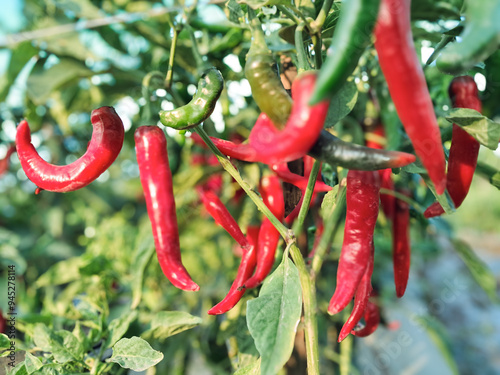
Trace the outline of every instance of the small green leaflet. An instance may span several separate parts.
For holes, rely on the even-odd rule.
[[[111,321],[108,327],[108,336],[106,344],[107,348],[111,347],[116,344],[117,341],[122,338],[127,331],[131,323],[136,319],[138,314],[136,310],[132,310],[117,318]]]
[[[284,260],[267,280],[263,284],[258,298],[248,301],[247,306],[247,324],[256,346],[261,356],[261,375],[275,375],[285,364],[290,357],[293,349],[294,340],[302,309],[302,297],[298,271],[296,266],[286,257]]]
[[[26,370],[28,374],[31,374],[40,369],[43,365],[39,358],[36,357],[31,354],[32,353],[26,352],[25,359],[25,364]]]
[[[328,111],[327,118],[325,121],[326,128],[332,127],[351,112],[355,105],[357,101],[358,95],[358,91],[356,85],[353,81],[347,81],[337,93],[332,97]]]
[[[500,139],[500,124],[493,121],[482,115],[478,112],[472,109],[463,108],[459,108],[451,111],[450,115],[446,117],[447,120],[458,125],[473,137],[481,144],[493,150],[497,150]]]
[[[155,315],[151,323],[151,329],[145,332],[143,337],[151,333],[152,333],[155,338],[160,338],[164,339],[199,325],[202,323],[202,318],[194,316],[182,311],[164,311]]]
[[[496,280],[494,275],[484,262],[480,259],[467,243],[457,239],[452,241],[456,251],[471,273],[473,277],[478,284],[486,293],[493,302],[498,302],[499,300],[496,290]]]
[[[140,372],[145,370],[157,364],[164,358],[162,353],[151,348],[148,342],[138,337],[129,338],[131,339],[126,338],[119,340],[113,348],[113,356],[106,361],[118,363],[121,367],[133,370],[133,371]]]

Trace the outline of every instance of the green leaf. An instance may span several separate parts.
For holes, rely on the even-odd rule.
[[[335,207],[336,205],[339,186],[335,185],[332,190],[331,190],[325,195],[321,204],[321,216],[325,219],[329,216]]]
[[[256,346],[261,356],[261,375],[275,375],[285,364],[290,357],[293,349],[296,330],[302,312],[302,297],[298,271],[294,264],[286,257],[281,264],[265,282],[260,290],[259,297],[247,302],[247,324]]]
[[[138,372],[143,371],[157,364],[164,358],[162,353],[151,348],[148,342],[138,337],[135,336],[129,339],[125,338],[117,342],[113,349],[113,356],[106,361],[109,362],[113,362],[118,364],[122,367]]]
[[[433,183],[427,174],[428,173],[422,173],[421,176],[425,182],[425,183],[445,212],[447,214],[452,214],[456,209],[452,199],[451,198],[448,192],[446,190],[443,195],[438,195],[435,189],[435,187]]]
[[[0,333],[0,350],[7,349],[10,347],[10,340],[6,334]]]
[[[357,101],[358,95],[358,91],[356,85],[353,81],[347,81],[337,93],[332,97],[328,111],[327,118],[325,122],[327,128],[332,127],[351,112],[355,105]]]
[[[257,359],[252,363],[236,371],[233,375],[259,375],[261,374],[260,369],[261,360]]]
[[[24,362],[22,362],[18,364],[8,372],[7,371],[7,375],[28,375]]]
[[[126,313],[118,318],[111,321],[108,328],[108,338],[106,344],[106,348],[112,347],[120,339],[121,339],[128,329],[131,323],[136,319],[138,314],[136,310],[133,310]]]
[[[498,172],[494,174],[490,179],[491,184],[497,188],[498,189],[500,189],[500,172]]]
[[[71,332],[63,330],[58,331],[53,333],[50,337],[50,343],[52,352],[54,356],[55,361],[61,363],[65,363],[74,360],[83,359],[83,350],[81,344],[75,336]]]
[[[35,325],[33,333],[33,338],[35,345],[41,349],[43,351],[47,352],[51,352],[51,337],[52,331],[45,325],[40,323]]]
[[[315,17],[315,13],[316,13],[313,1],[311,0],[296,0],[295,3],[296,7],[301,11],[304,16],[309,17]]]
[[[0,78],[0,101],[3,102],[6,98],[14,82],[18,76],[21,71],[32,57],[38,53],[38,49],[33,46],[31,42],[24,42],[16,46],[11,52],[10,61],[6,71]]]
[[[30,375],[34,372],[40,369],[43,365],[39,358],[38,358],[34,356],[30,353],[26,351],[25,360],[25,365],[27,373]]]
[[[472,109],[463,108],[459,108],[453,110],[446,118],[447,120],[460,126],[481,144],[493,150],[497,150],[500,138],[500,124],[493,121],[482,115],[478,112]]]
[[[84,64],[71,59],[62,59],[59,63],[46,70],[37,70],[30,75],[27,81],[27,94],[34,103],[39,105],[44,104],[51,94],[62,86],[72,81],[76,81],[81,78],[85,77],[89,77],[95,74],[92,70],[88,69]]]
[[[240,18],[244,18],[245,14],[242,9],[240,4],[235,0],[229,0],[226,4],[226,6],[229,11],[229,20],[234,23],[239,24],[240,22]]]
[[[155,315],[151,323],[151,329],[146,332],[148,333],[152,333],[155,338],[162,338],[164,339],[199,325],[202,323],[202,318],[194,316],[182,311],[164,311]]]
[[[45,287],[51,285],[59,285],[63,284],[80,279],[80,269],[86,262],[80,257],[74,257],[69,259],[61,261],[55,264],[51,267],[43,274],[39,277],[35,283],[36,288]]]
[[[495,276],[485,263],[478,257],[468,244],[456,238],[453,242],[455,249],[460,257],[471,273],[473,277],[478,284],[486,293],[493,302],[498,302],[499,300],[496,289],[497,286]]]
[[[150,226],[149,222],[144,221],[140,228],[137,240],[136,250],[133,257],[133,261],[134,267],[132,293],[133,298],[132,300],[131,309],[135,309],[141,301],[142,297],[142,291],[144,276],[144,272],[147,265],[155,253],[155,248],[153,238],[150,231]]]

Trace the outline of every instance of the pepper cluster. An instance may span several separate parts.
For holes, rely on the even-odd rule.
[[[476,165],[479,143],[458,126],[454,125],[447,170],[438,124],[429,92],[412,40],[410,20],[410,0],[350,0],[342,10],[327,60],[321,70],[301,72],[293,82],[290,96],[283,87],[274,69],[274,62],[260,25],[254,17],[251,26],[253,39],[248,53],[245,74],[260,111],[247,140],[241,143],[210,137],[211,142],[225,156],[248,163],[262,163],[265,169],[258,189],[263,202],[275,218],[291,227],[302,207],[306,189],[313,181],[311,205],[317,203],[317,195],[333,189],[321,179],[321,171],[312,177],[314,160],[346,169],[346,213],[343,241],[336,277],[336,287],[328,307],[330,315],[342,311],[354,300],[353,310],[340,332],[339,342],[349,335],[365,336],[376,330],[380,317],[372,284],[375,250],[373,236],[379,213],[379,201],[386,218],[392,223],[394,279],[397,297],[402,297],[406,289],[410,270],[409,207],[410,190],[393,182],[391,168],[399,168],[416,161],[414,154],[385,150],[382,143],[369,141],[363,146],[341,140],[326,130],[330,101],[357,67],[358,61],[374,35],[379,64],[403,126],[438,195],[447,190],[456,208],[465,200]],[[200,290],[182,263],[171,171],[168,166],[167,142],[163,130],[156,126],[140,126],[135,131],[134,137],[140,176],[160,267],[172,284],[181,290],[194,291]],[[73,163],[63,166],[50,165],[40,157],[31,142],[31,132],[25,120],[17,128],[16,145],[20,163],[28,178],[41,190],[68,192],[85,187],[101,175],[117,158],[124,142],[124,126],[112,107],[102,107],[92,112],[91,119],[94,131],[86,153]],[[215,174],[196,187],[199,199],[214,221],[229,233],[241,248],[241,259],[237,274],[225,298],[209,310],[208,314],[223,314],[235,306],[247,290],[258,287],[272,270],[281,235],[267,216],[259,224],[247,226],[246,235],[218,196],[223,182],[220,174]],[[196,93],[187,105],[158,114],[163,125],[179,130],[195,128],[210,116],[223,89],[224,82],[220,71],[212,67],[201,76]],[[472,78],[465,76],[452,80],[449,91],[454,107],[482,110],[477,88]],[[285,215],[283,183],[292,184],[302,191],[302,198],[289,214]],[[218,158],[194,154],[193,163],[216,165]],[[425,211],[425,218],[441,215],[444,211],[437,201]],[[291,172],[287,163],[302,159],[304,176]],[[11,147],[6,158],[0,161],[0,174],[6,169],[9,156],[15,150]],[[323,223],[317,218],[316,245],[323,232]],[[379,125],[371,132],[383,140],[385,130]],[[448,62],[449,50],[442,58],[440,64],[454,71]],[[203,138],[194,133],[191,139],[204,146]],[[364,319],[365,327],[357,326]]]

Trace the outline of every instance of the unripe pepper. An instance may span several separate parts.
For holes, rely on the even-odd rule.
[[[442,194],[446,188],[445,159],[438,124],[421,65],[414,47],[410,19],[410,6],[411,0],[382,0],[381,6],[375,30],[375,47],[378,54],[380,66],[388,84],[389,91],[397,112],[410,139],[417,155],[421,159],[438,194]]]
[[[275,69],[276,65],[271,52],[267,46],[264,37],[260,24],[254,20],[256,24],[252,25],[252,40],[250,48],[246,58],[245,69],[245,75],[250,85],[253,97],[261,111],[266,114],[273,123],[281,129],[286,123],[292,109],[292,100],[284,88]]]
[[[447,188],[456,208],[461,205],[468,193],[476,167],[480,143],[459,126],[453,123],[451,146],[448,159]],[[481,102],[478,96],[478,89],[472,77],[468,76],[461,76],[453,79],[449,87],[449,94],[454,108],[469,108],[481,112],[482,108]],[[444,210],[437,201],[426,209],[423,215],[427,218],[438,216],[444,213]]]
[[[317,84],[311,99],[311,104],[315,104],[324,99],[335,95],[353,72],[357,66],[361,56],[371,41],[372,31],[376,21],[380,3],[380,0],[350,0],[343,2],[338,22],[335,28],[333,39],[328,51],[328,56],[320,71]]]
[[[347,175],[346,200],[346,214],[343,243],[337,273],[337,283],[335,292],[330,301],[328,312],[333,315],[344,309],[352,299],[368,266],[373,246],[373,235],[379,208],[379,198],[380,180],[377,172],[358,171],[350,170]]]
[[[92,137],[85,154],[75,161],[65,166],[52,165],[41,158],[31,143],[31,133],[27,122],[23,121],[18,125],[16,136],[16,148],[21,165],[28,178],[38,187],[37,192],[41,189],[56,192],[67,192],[76,190],[86,186],[99,177],[116,159],[122,147],[124,138],[124,128],[121,120],[112,107],[102,107],[92,111],[91,120],[93,127]]]
[[[160,120],[163,125],[179,130],[192,128],[198,125],[207,119],[215,109],[216,103],[221,94],[224,84],[221,73],[216,68],[212,68],[204,72],[198,83],[198,88],[196,93],[188,104],[173,110],[164,111],[160,111]]]
[[[460,35],[460,40],[450,44],[443,50],[437,60],[436,65],[441,71],[451,74],[456,74],[464,72],[472,68],[477,64],[483,61],[496,51],[497,51],[500,44],[500,26],[499,22],[500,14],[500,2],[497,0],[466,0],[465,21],[465,26]]]
[[[179,236],[171,172],[169,168],[166,137],[163,131],[156,126],[140,126],[135,132],[134,137],[141,182],[144,192],[148,214],[151,222],[158,261],[164,274],[177,288],[189,291],[199,291],[199,286],[193,281],[182,263],[180,248]]]

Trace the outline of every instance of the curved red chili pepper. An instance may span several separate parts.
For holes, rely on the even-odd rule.
[[[124,128],[121,120],[112,107],[102,107],[91,112],[91,120],[93,128],[92,138],[84,155],[69,165],[59,166],[48,163],[41,158],[31,143],[31,133],[27,122],[23,121],[18,125],[16,136],[16,144],[18,156],[22,167],[28,178],[40,189],[56,192],[67,192],[76,190],[86,186],[99,177],[114,161],[122,148],[124,136]]]
[[[257,250],[257,264],[255,274],[244,284],[248,288],[253,288],[261,284],[271,270],[274,263],[275,255],[280,236],[279,232],[267,218],[265,218],[260,229]],[[261,181],[261,194],[264,202],[279,221],[283,220],[285,212],[282,186],[280,180],[275,176],[264,176]]]
[[[16,151],[16,147],[15,145],[11,145],[7,150],[7,152],[4,158],[0,160],[0,176],[4,174],[8,169],[11,155]]]
[[[411,251],[409,235],[409,221],[410,217],[409,212],[409,205],[405,202],[397,198],[396,202],[395,213],[393,221],[393,264],[396,293],[397,297],[400,298],[404,295],[408,281],[411,259]],[[410,196],[410,190],[401,190],[400,192],[406,196]]]
[[[343,341],[355,327],[362,318],[365,313],[369,299],[372,290],[371,279],[373,271],[374,261],[374,249],[372,245],[371,254],[366,270],[356,291],[353,310],[341,330],[338,338],[338,342]]]
[[[231,286],[229,291],[224,299],[208,311],[208,314],[215,315],[223,314],[231,309],[238,303],[245,292],[246,288],[245,283],[252,275],[255,269],[256,261],[256,251],[258,244],[258,238],[260,226],[250,226],[247,230],[247,238],[251,248],[243,249],[243,253],[241,262],[237,272],[236,278]]]
[[[346,216],[343,243],[337,273],[337,284],[335,292],[330,301],[328,311],[331,315],[343,310],[348,305],[355,293],[362,278],[366,271],[373,244],[373,234],[378,214],[380,181],[377,172],[359,171],[350,170],[347,175],[346,206],[347,211]]]
[[[479,142],[458,125],[453,124],[451,144],[448,161],[447,188],[456,208],[461,205],[468,193],[477,163],[478,154],[480,146]],[[453,78],[449,88],[449,93],[454,108],[469,108],[481,112],[482,106],[480,99],[478,97],[478,89],[472,77],[466,76]],[[435,202],[425,210],[424,215],[427,218],[438,216],[445,212],[439,203]]]
[[[214,192],[203,189],[198,189],[198,192],[206,209],[218,225],[222,226],[238,243],[243,249],[249,249],[250,245],[247,239],[242,232],[239,226],[220,199]]]
[[[238,144],[231,141],[225,140],[219,138],[213,137],[209,137],[214,144],[219,150],[223,154],[232,158],[247,162],[260,162],[262,161],[255,150],[248,144]],[[192,137],[195,143],[202,142],[204,146],[206,146],[198,134],[193,134]],[[257,123],[259,122],[260,116],[258,117]]]
[[[271,168],[282,181],[292,184],[297,187],[303,191],[305,191],[307,187],[310,171],[307,174],[304,170],[304,177],[291,172],[290,171],[286,163],[272,164]],[[314,192],[326,192],[331,190],[333,188],[323,182],[317,181],[314,187]]]
[[[308,72],[303,74],[295,79],[292,85],[292,94],[293,102],[291,111],[284,129],[279,132],[265,114],[261,114],[262,121],[256,123],[251,132],[249,138],[249,143],[257,152],[259,156],[267,163],[276,163],[292,161],[305,155],[317,140],[323,128],[329,105],[329,101],[323,101],[318,104],[313,106],[309,106],[308,102],[312,94],[317,77],[315,73]]]
[[[141,126],[135,132],[134,137],[141,182],[144,192],[148,214],[151,222],[158,260],[163,272],[175,287],[189,291],[196,291],[200,288],[191,278],[181,261],[181,256],[177,221],[171,173],[169,167],[166,138],[162,130],[156,126]]]
[[[368,336],[374,332],[377,328],[380,322],[380,314],[378,306],[369,299],[367,305],[364,315],[365,322],[365,326],[360,329],[356,329],[352,331],[352,334],[359,337],[364,337]],[[372,296],[374,295],[372,292]]]
[[[437,193],[442,194],[446,188],[445,159],[439,129],[423,71],[414,47],[410,19],[410,6],[411,0],[382,0],[381,6],[375,30],[375,47],[377,51],[381,68],[386,79],[391,96],[398,114],[413,145],[416,153],[420,158],[430,177],[435,186]]]

